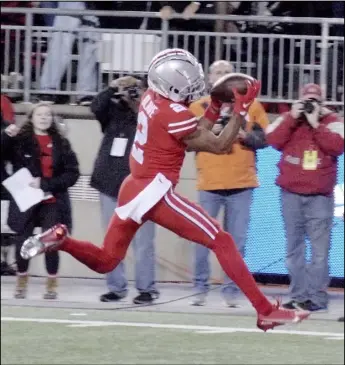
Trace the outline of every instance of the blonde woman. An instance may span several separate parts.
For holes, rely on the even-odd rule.
[[[68,141],[60,132],[61,128],[51,107],[45,104],[37,104],[28,115],[24,124],[20,128],[14,124],[6,128],[1,134],[1,157],[3,161],[12,163],[14,173],[22,168],[27,168],[34,178],[30,185],[35,188],[41,189],[52,197],[36,205],[25,212],[21,212],[12,198],[10,202],[8,221],[9,227],[17,233],[16,241],[17,279],[15,298],[25,298],[28,280],[29,261],[23,259],[20,255],[20,248],[25,239],[31,235],[35,227],[41,227],[43,231],[51,226],[63,220],[71,230],[71,206],[68,192],[68,188],[75,184],[79,176],[79,171],[77,158]],[[46,269],[48,274],[46,290],[44,294],[44,299],[56,299],[57,276],[59,264],[59,255],[55,252],[46,253],[45,259]]]

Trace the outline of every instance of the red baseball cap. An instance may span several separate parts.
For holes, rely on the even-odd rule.
[[[316,84],[310,83],[311,84],[307,84],[301,88],[301,99],[305,100],[310,99],[314,99],[321,102],[323,100],[322,91],[320,86]]]

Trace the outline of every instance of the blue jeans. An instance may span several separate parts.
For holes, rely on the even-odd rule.
[[[245,246],[250,217],[250,209],[253,193],[253,189],[245,189],[225,196],[207,191],[199,191],[199,203],[208,213],[211,217],[216,218],[222,206],[224,207],[224,230],[231,234],[240,252],[244,257]],[[210,270],[208,257],[209,255],[209,249],[204,246],[197,244],[195,248],[195,271],[194,284],[197,291],[204,294],[209,288],[208,282],[210,277]],[[226,275],[223,282],[228,285],[223,287],[222,292],[225,298],[230,299],[236,296],[239,291],[238,287]]]
[[[152,222],[148,221],[139,229],[132,241],[132,246],[134,250],[135,262],[135,279],[136,287],[139,293],[145,292],[154,293],[158,293],[155,283],[155,255],[154,248],[155,226]],[[127,288],[128,284],[125,274],[125,266],[123,260],[114,270],[106,275],[107,285],[109,290],[121,296],[126,297],[128,290]],[[102,218],[104,229],[107,229],[112,216],[117,205],[117,199],[101,193],[100,195],[100,199]]]
[[[58,7],[58,2],[54,1],[41,1],[39,5],[41,9],[42,8],[49,9]],[[51,14],[44,14],[43,17],[45,24],[45,26],[53,26],[54,22],[55,15]]]
[[[98,44],[100,37],[100,33],[96,33],[92,32],[92,27],[83,25],[80,17],[64,16],[57,15],[54,19],[53,27],[60,28],[64,28],[64,32],[53,32],[51,40],[49,42],[47,56],[42,69],[42,73],[40,83],[40,88],[47,91],[60,89],[61,81],[68,65],[71,61],[71,55],[73,44],[78,35],[78,47],[79,57],[77,75],[77,91],[86,92],[84,93],[96,91],[97,81]],[[85,10],[85,2],[58,2],[58,9],[70,9],[82,11]],[[75,29],[81,27],[90,30],[81,34],[75,34]],[[97,23],[98,20],[95,16],[94,22]]]
[[[329,197],[321,195],[307,196],[292,193],[282,190],[281,192],[283,216],[285,225],[287,242],[286,257],[286,264],[290,277],[290,294],[292,299],[300,302],[311,300],[316,304],[320,306],[327,306],[328,302],[327,290],[329,283],[329,254],[334,207],[334,196]],[[311,247],[311,259],[308,264],[306,257],[306,238],[309,239]]]

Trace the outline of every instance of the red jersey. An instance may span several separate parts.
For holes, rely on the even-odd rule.
[[[147,90],[142,98],[139,109],[137,130],[130,157],[130,169],[131,173],[134,178],[153,178],[160,172],[175,185],[178,183],[179,177],[186,151],[186,145],[182,142],[183,138],[195,131],[198,123],[197,119],[189,109],[183,104],[174,102],[159,95],[151,90]]]
[[[52,143],[52,139],[50,135],[36,135],[37,140],[39,144],[40,150],[40,160],[41,164],[42,174],[44,178],[51,178],[52,176],[53,169],[52,148],[53,147]]]
[[[42,176],[45,178],[52,178],[53,174],[53,161],[52,150],[53,146],[52,139],[50,135],[36,135],[37,140],[39,144],[40,150],[40,160],[41,164]],[[44,200],[43,203],[51,203],[56,202],[56,198],[49,198],[51,199]]]

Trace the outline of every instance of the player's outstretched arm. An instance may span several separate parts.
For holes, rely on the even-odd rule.
[[[223,154],[229,152],[231,149],[232,145],[236,138],[243,120],[242,116],[238,114],[233,114],[233,115],[219,136],[217,136],[206,127],[199,125],[196,131],[184,138],[184,142],[187,146],[187,151],[204,152],[208,152],[216,154]],[[207,125],[208,121],[205,117],[200,120]]]
[[[260,82],[256,81],[247,85],[247,93],[243,95],[238,94],[237,90],[233,90],[235,98],[233,113],[233,115],[219,136],[216,136],[206,127],[215,119],[213,115],[209,118],[210,113],[205,113],[205,115],[200,121],[197,130],[184,138],[183,141],[187,146],[187,151],[208,152],[216,154],[222,154],[230,152],[233,144],[236,139],[243,121],[243,119],[247,112],[251,104],[258,94],[260,89]]]

